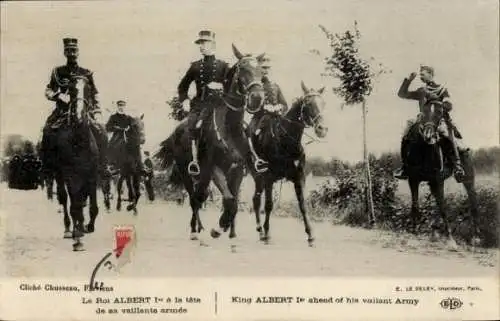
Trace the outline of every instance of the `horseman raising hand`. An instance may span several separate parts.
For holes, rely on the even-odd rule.
[[[444,148],[446,155],[454,165],[454,174],[458,181],[464,174],[464,170],[461,163],[458,151],[465,151],[468,149],[460,144],[461,135],[456,127],[452,122],[449,113],[452,109],[452,104],[448,90],[444,86],[437,84],[434,80],[434,68],[427,66],[420,66],[420,79],[426,85],[410,92],[409,87],[411,83],[416,77],[417,73],[411,73],[409,77],[405,78],[398,92],[399,97],[405,99],[417,100],[419,104],[420,113],[427,109],[433,104],[438,104],[443,107],[444,113],[439,125],[438,129],[440,137],[452,144],[451,150]],[[401,179],[407,179],[407,165],[410,130],[417,122],[410,120],[404,132],[401,144],[401,154],[403,165],[395,174],[395,177]]]
[[[76,77],[86,77],[90,86],[90,92],[91,100],[90,104],[91,128],[99,148],[100,157],[100,170],[102,175],[107,175],[107,163],[105,155],[107,146],[107,138],[103,126],[96,121],[101,112],[98,96],[98,91],[94,81],[93,72],[80,66],[77,61],[79,53],[78,40],[74,38],[63,38],[64,50],[64,54],[67,60],[66,64],[52,69],[49,82],[46,87],[45,92],[45,97],[49,100],[55,102],[56,107],[46,121],[44,126],[41,150],[43,166],[45,170],[54,171],[54,162],[56,157],[54,149],[54,141],[55,133],[59,127],[63,124],[70,107],[70,85]]]
[[[192,154],[193,161],[190,164],[188,170],[191,175],[198,175],[200,171],[198,163],[198,150],[196,141],[203,123],[209,117],[214,106],[221,104],[221,99],[224,79],[229,69],[229,65],[225,61],[215,58],[215,34],[211,31],[203,30],[199,32],[199,36],[195,43],[199,45],[200,51],[203,57],[191,64],[188,70],[178,85],[178,91],[179,99],[182,103],[184,110],[189,112],[188,119],[188,128],[190,137]],[[196,96],[190,101],[188,96],[188,92],[190,85],[194,81],[196,85]]]

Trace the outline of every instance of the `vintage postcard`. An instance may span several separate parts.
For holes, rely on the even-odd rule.
[[[493,0],[455,1],[366,0],[350,1],[305,0],[195,1],[2,1],[1,6],[0,131],[1,143],[0,224],[0,320],[408,320],[499,320],[499,285],[499,3]]]

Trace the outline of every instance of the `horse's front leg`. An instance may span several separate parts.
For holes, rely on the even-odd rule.
[[[304,198],[304,193],[303,189],[305,184],[305,178],[303,174],[299,174],[299,178],[294,181],[294,187],[299,206],[300,211],[302,215],[303,220],[306,234],[308,235],[308,240],[309,246],[313,246],[314,242],[314,238],[311,227],[309,221],[305,205]]]
[[[471,238],[471,245],[475,246],[479,246],[481,242],[481,233],[479,228],[479,224],[478,220],[479,216],[478,210],[477,195],[474,184],[474,179],[470,180],[465,180],[463,183],[467,193],[470,206],[471,219],[473,227],[473,234]]]
[[[132,195],[131,203],[127,207],[127,211],[131,211],[133,210],[135,215],[137,215],[137,205],[141,195],[140,190],[140,174],[136,172],[134,172],[130,177],[129,182],[130,180],[131,185]]]
[[[95,229],[95,221],[98,215],[99,211],[97,199],[97,183],[94,179],[88,183],[89,201],[89,213],[90,218],[89,222],[86,227],[86,232],[89,233],[93,233]]]
[[[258,233],[259,231],[259,237],[262,242],[264,239],[264,232],[261,225],[260,216],[260,212],[262,196],[262,193],[264,189],[263,180],[261,177],[256,177],[255,180],[255,189],[254,194],[252,199],[254,212],[255,213],[256,223],[256,229]]]
[[[269,180],[264,183],[265,203],[265,213],[264,230],[264,234],[263,238],[261,238],[264,242],[268,243],[271,237],[269,232],[270,228],[270,216],[273,209],[273,187],[274,183],[270,180]]]
[[[231,227],[231,224],[234,218],[234,214],[237,210],[237,200],[235,196],[231,191],[229,184],[223,171],[219,167],[215,167],[213,171],[213,181],[216,187],[218,188],[222,195],[223,201],[223,206],[222,214],[219,219],[219,227],[211,229],[211,236],[214,238],[218,238],[222,233],[224,231]]]
[[[440,215],[444,225],[447,236],[447,243],[448,249],[453,251],[457,250],[457,244],[452,235],[451,229],[448,221],[447,214],[445,209],[444,192],[444,180],[438,180],[428,184],[429,185],[431,192],[435,198],[438,207],[438,211]],[[437,236],[438,226],[437,222],[438,218],[434,215],[433,216],[431,226],[433,237]]]
[[[116,207],[117,211],[121,211],[122,193],[123,181],[124,179],[122,174],[120,174],[119,178],[116,185],[117,193],[117,203]]]
[[[410,232],[414,234],[418,233],[417,232],[418,222],[419,217],[420,219],[419,202],[419,188],[420,182],[417,180],[413,180],[409,179],[409,184],[411,195],[411,213],[410,211],[411,221]]]
[[[68,195],[66,191],[65,186],[64,180],[58,178],[58,180],[56,183],[57,195],[57,199],[60,206],[62,206],[63,210],[63,220],[65,229],[63,238],[72,238],[72,233],[70,229],[71,222],[70,215],[68,211]]]

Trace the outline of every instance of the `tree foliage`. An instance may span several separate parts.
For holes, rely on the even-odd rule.
[[[328,56],[324,58],[326,75],[336,78],[340,80],[340,85],[333,87],[333,92],[344,100],[346,105],[353,105],[361,103],[365,100],[365,97],[370,95],[373,89],[374,79],[382,74],[391,72],[381,64],[378,64],[378,70],[374,70],[369,61],[361,57],[359,50],[359,41],[362,37],[355,21],[353,30],[348,30],[343,33],[339,34],[331,32],[321,25],[319,26],[329,41],[331,52]],[[374,62],[373,56],[370,61]]]

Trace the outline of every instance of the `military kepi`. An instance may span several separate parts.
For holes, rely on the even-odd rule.
[[[118,106],[125,106],[126,104],[127,103],[123,100],[118,100],[117,103]]]
[[[271,66],[271,61],[270,57],[266,54],[262,54],[258,59],[261,66],[262,67],[266,67],[270,68]]]
[[[194,42],[197,44],[198,44],[204,41],[215,41],[215,33],[211,31],[207,30],[201,30],[198,35],[198,39]]]
[[[77,48],[78,46],[78,40],[75,38],[64,38],[63,40],[64,48]]]

